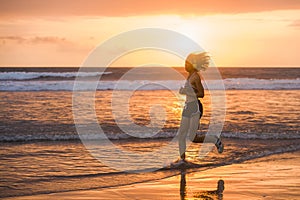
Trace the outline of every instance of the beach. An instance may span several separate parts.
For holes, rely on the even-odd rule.
[[[300,200],[300,10],[300,0],[256,1],[158,1],[103,1],[63,0],[59,1],[23,0],[0,0],[0,199],[13,200],[99,199],[106,200],[148,199],[183,200],[274,200]]]
[[[83,80],[82,84],[96,80],[101,75],[93,72],[76,73],[76,69],[41,69],[12,69],[0,72],[0,181],[0,198],[31,199],[69,199],[183,199],[182,195],[186,194],[185,199],[220,199],[223,194],[223,199],[297,199],[299,187],[299,161],[300,137],[299,133],[300,81],[296,76],[300,71],[294,68],[287,69],[252,69],[230,68],[221,70],[226,93],[226,114],[220,136],[225,146],[224,152],[219,154],[213,144],[202,144],[191,143],[187,150],[187,160],[194,164],[184,172],[169,166],[178,159],[178,144],[170,145],[176,136],[180,123],[185,97],[177,94],[179,87],[184,83],[184,79],[176,80],[162,74],[158,78],[159,70],[147,71],[152,79],[122,80],[117,79],[124,73],[131,72],[134,77],[143,73],[129,69],[107,71],[97,86],[96,91],[82,90],[76,92],[81,97],[82,109],[74,104],[74,80],[79,75]],[[214,92],[221,89],[217,87],[207,88],[207,85],[217,86],[213,80],[203,80],[206,95],[201,101],[204,106],[204,112],[197,135],[206,135],[212,124],[212,115],[216,114],[212,106]],[[151,130],[135,135],[126,128],[149,127],[155,116],[165,116],[158,132],[154,133]],[[206,149],[210,145],[210,149],[205,156],[199,157],[199,150]],[[275,73],[285,74],[279,79],[272,79],[270,74]],[[104,134],[100,134],[91,128],[100,126]],[[220,192],[223,180],[225,191]],[[96,146],[88,141],[99,142]],[[181,189],[186,181],[186,190]],[[92,94],[92,104],[88,101]],[[117,99],[124,102],[112,102]],[[216,192],[218,183],[220,188]],[[137,170],[135,174],[131,170]]]
[[[222,166],[202,171],[201,168],[191,172],[182,170],[181,174],[160,180],[109,188],[89,190],[45,194],[41,195],[26,196],[11,198],[3,198],[6,199],[36,199],[34,200],[43,199],[111,199],[125,200],[130,199],[163,199],[167,200],[180,199],[229,199],[233,200],[244,199],[254,200],[261,199],[295,199],[299,199],[300,179],[298,175],[300,171],[299,165],[300,161],[300,151],[289,153],[278,154],[256,159],[237,164]]]

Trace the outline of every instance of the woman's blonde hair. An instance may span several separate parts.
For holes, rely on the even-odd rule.
[[[186,61],[190,63],[193,67],[195,69],[198,71],[202,70],[204,71],[209,67],[210,59],[210,55],[206,52],[196,52],[189,54],[186,59]]]

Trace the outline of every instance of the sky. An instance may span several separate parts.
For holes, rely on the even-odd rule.
[[[24,0],[0,0],[0,66],[4,67],[13,66],[81,66],[84,61],[92,50],[103,42],[115,35],[128,31],[141,28],[162,28],[175,31],[184,35],[195,41],[211,54],[216,65],[222,67],[300,67],[300,0],[294,0],[226,0],[222,1],[218,0],[205,1],[201,0],[153,0],[149,1],[133,0]],[[150,63],[156,63],[172,66],[181,66],[185,62],[181,59],[165,52],[141,50],[124,56],[114,62],[111,66],[135,66]]]

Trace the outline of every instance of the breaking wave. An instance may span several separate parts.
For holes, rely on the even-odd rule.
[[[289,89],[293,90],[296,89],[300,89],[300,79],[266,79],[244,78],[229,78],[231,79],[217,80],[213,80],[203,81],[204,87],[211,90],[220,90],[224,89],[231,90],[231,89],[238,90],[274,90]],[[92,90],[97,83],[97,90],[177,90],[184,84],[184,80],[160,80],[156,81],[144,80],[122,80],[118,81],[101,81],[97,82],[91,81],[76,81],[76,90]],[[11,81],[13,80],[5,81],[0,81],[0,91],[74,91],[74,80],[44,81],[46,80],[24,81]],[[81,76],[91,76],[91,74],[82,73]],[[68,76],[73,76],[77,73],[72,73]],[[55,74],[59,76],[60,72]],[[67,77],[67,74],[64,74],[64,77]],[[4,77],[0,76],[0,80]]]

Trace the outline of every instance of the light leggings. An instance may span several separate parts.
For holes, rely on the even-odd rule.
[[[186,149],[187,135],[189,140],[195,143],[203,143],[205,138],[205,142],[208,143],[215,143],[217,138],[214,136],[206,136],[208,137],[202,136],[198,137],[200,136],[195,137],[199,125],[199,121],[200,113],[196,113],[190,117],[188,117],[182,116],[180,127],[178,131],[179,149],[179,153],[181,157],[184,156]]]

